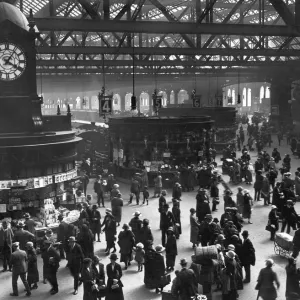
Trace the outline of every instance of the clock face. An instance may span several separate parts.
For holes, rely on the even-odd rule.
[[[26,57],[24,51],[19,47],[14,44],[10,43],[0,43],[0,80],[5,81],[10,81],[14,80],[18,78],[22,75],[25,70],[26,66]]]

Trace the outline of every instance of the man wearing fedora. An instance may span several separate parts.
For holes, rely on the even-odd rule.
[[[255,250],[253,245],[249,238],[249,234],[247,230],[243,230],[242,235],[244,240],[241,249],[241,258],[240,256],[241,263],[245,270],[245,278],[244,283],[249,283],[251,280],[251,265],[254,266],[256,261]]]
[[[175,222],[175,220],[172,212],[170,211],[169,210],[169,205],[167,204],[165,204],[161,213],[161,220],[160,225],[162,233],[162,243],[163,247],[165,247],[166,241],[166,237],[167,231],[169,228],[174,226]]]
[[[130,220],[129,225],[130,226],[135,237],[135,244],[141,242],[140,237],[142,225],[142,220],[140,219],[141,213],[138,211],[137,211],[133,214],[133,218]]]
[[[68,225],[64,220],[63,222],[63,217],[64,216],[60,215],[58,217],[59,224],[57,232],[57,242],[60,242],[59,246],[60,256],[61,259],[65,259],[65,254],[66,246],[66,237],[68,229]]]
[[[173,227],[169,227],[167,231],[166,253],[166,266],[168,271],[174,271],[174,269],[176,257],[178,255],[177,248],[177,243],[176,238]]]
[[[9,271],[11,271],[11,264],[10,262],[12,250],[12,243],[14,236],[12,229],[9,227],[8,226],[7,221],[3,221],[2,223],[2,227],[0,229],[0,252],[2,252],[3,258],[3,268],[2,272],[4,272],[8,269],[6,268],[9,267]]]
[[[119,259],[115,253],[113,253],[109,257],[111,262],[106,266],[106,271],[108,279],[107,280],[107,291],[106,300],[124,300],[123,292],[122,289],[123,285],[120,279],[121,279],[122,275],[122,271],[121,266],[117,263],[115,262]],[[117,286],[118,285],[117,291],[114,291],[113,285]]]
[[[187,260],[184,258],[180,260],[180,264],[182,268],[179,272],[177,276],[177,280],[175,281],[175,285],[176,286],[172,287],[173,295],[177,299],[179,295],[179,299],[184,300],[189,300],[197,295],[197,280],[195,274],[193,270],[187,268]]]
[[[73,294],[75,295],[78,293],[79,279],[82,266],[82,264],[84,257],[83,252],[81,247],[77,242],[76,244],[76,240],[74,236],[70,236],[68,240],[69,247],[68,254],[68,264],[72,277],[73,275],[74,281],[74,290]]]
[[[9,294],[12,296],[18,296],[18,286],[17,282],[19,277],[20,277],[25,287],[26,291],[26,296],[30,296],[31,295],[30,288],[27,281],[26,276],[27,271],[28,269],[27,265],[28,259],[26,252],[22,250],[20,250],[19,246],[19,242],[16,242],[12,244],[14,252],[13,252],[11,256],[12,274],[12,281],[13,293]]]
[[[213,219],[211,214],[206,214],[203,223],[202,221],[199,227],[199,233],[201,236],[200,242],[202,247],[207,246],[208,243],[211,239],[212,234],[213,236],[212,228],[213,227],[209,225],[211,224]]]
[[[53,246],[53,242],[50,240],[45,240],[44,242],[45,246],[45,250],[42,254],[42,257],[44,265],[45,277],[49,282],[51,284],[52,288],[50,291],[51,295],[58,293],[57,270],[58,271],[60,259],[60,256],[58,252]]]
[[[35,237],[35,235],[30,232],[26,230],[24,230],[25,225],[23,222],[19,222],[17,225],[17,230],[14,235],[14,240],[17,242],[19,242],[19,245],[20,249],[25,251],[26,249],[26,243],[29,241],[34,241]]]

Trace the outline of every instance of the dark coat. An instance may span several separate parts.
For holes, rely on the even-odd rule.
[[[81,280],[83,283],[83,300],[96,300],[97,298],[96,293],[93,293],[92,288],[93,284],[94,286],[95,275],[92,268],[90,270],[85,267],[84,266],[81,272]]]
[[[297,221],[298,216],[294,208],[294,206],[289,207],[286,205],[284,205],[282,211],[282,217],[286,220],[289,225],[294,226],[296,226],[295,225]]]
[[[93,263],[92,265],[92,269],[94,273],[96,283],[98,286],[105,285],[106,285],[105,280],[105,274],[104,265],[101,263],[99,263],[99,272],[97,268]],[[99,291],[97,293],[98,297],[104,297],[106,294],[106,288],[105,290],[99,289]]]
[[[83,255],[82,247],[78,244],[76,242],[72,250],[69,246],[68,249],[67,256],[68,264],[73,267],[72,268],[77,270],[79,272],[81,269],[82,264],[84,257],[84,253]]]
[[[90,229],[87,228],[87,231],[81,231],[79,235],[78,236],[78,242],[81,246],[83,253],[85,257],[93,258],[94,254],[94,247],[93,243],[94,241],[94,237]]]
[[[285,296],[288,297],[289,297],[290,294],[295,293],[299,295],[298,300],[300,297],[300,291],[299,282],[300,276],[298,272],[297,271],[296,265],[288,265],[285,267],[286,271],[286,291]]]
[[[241,258],[240,256],[241,263],[244,267],[244,265],[249,265],[249,264],[254,266],[256,261],[255,250],[251,241],[247,238],[243,243],[241,249]]]
[[[130,192],[136,194],[136,193],[140,193],[140,186],[139,181],[134,179],[133,181],[132,179],[131,185]]]
[[[202,222],[203,221],[206,214],[211,214],[211,210],[209,204],[210,203],[204,202],[201,203],[200,202],[198,206],[197,204],[196,214],[199,222]]]
[[[120,223],[122,218],[122,211],[123,203],[123,199],[118,197],[114,197],[111,201],[112,215],[115,217],[116,221],[116,222]]]
[[[29,284],[35,283],[39,282],[39,274],[37,266],[37,256],[36,251],[35,249],[31,249],[27,251],[28,261],[28,271],[27,280]]]
[[[197,294],[197,280],[194,271],[190,269],[183,268],[179,273],[177,277],[178,280],[175,281],[175,284],[174,291],[176,295],[179,295],[180,299],[181,300],[189,300],[194,296]]]
[[[60,254],[59,253],[56,249],[51,246],[51,247],[46,250],[42,253],[42,257],[44,265],[44,272],[45,278],[52,277],[54,272],[55,273],[56,273],[59,267],[60,258]]]
[[[112,265],[111,263],[106,266],[107,276],[108,277],[107,284],[107,294],[105,299],[108,300],[124,300],[123,290],[122,289],[123,285],[120,279],[122,276],[122,270],[120,265],[116,263],[113,271],[112,269]],[[113,279],[118,279],[118,283],[119,287],[118,289],[113,289],[111,288],[113,284]]]
[[[15,274],[21,274],[26,273],[28,268],[27,263],[28,259],[27,254],[25,251],[21,250],[15,250],[11,255],[11,260],[10,262],[12,266],[12,272]]]
[[[166,212],[162,212],[161,215],[161,219],[160,228],[166,230],[170,227],[171,227],[175,224],[175,220],[173,215],[172,212],[168,211]]]
[[[132,248],[134,247],[135,243],[135,238],[133,232],[129,230],[125,230],[127,231],[121,231],[119,234],[118,238],[118,242],[120,249],[121,256],[124,255],[128,255],[132,253]],[[122,263],[122,258],[121,261]]]
[[[164,256],[158,253],[156,253],[154,258],[153,265],[153,270],[154,280],[156,287],[161,287],[161,277],[164,276],[165,272],[165,265]]]
[[[104,230],[105,234],[105,235],[108,247],[112,248],[115,240],[115,236],[117,232],[116,227],[116,223],[115,218],[111,215],[106,215],[101,226],[102,227],[104,226],[103,232]]]
[[[255,179],[254,188],[259,190],[262,189],[263,185],[264,176],[262,175],[256,175]]]
[[[174,234],[169,234],[171,235],[168,235],[166,243],[166,254],[169,255],[178,255],[177,248],[177,243],[176,238]]]
[[[138,219],[140,218],[135,217],[130,220],[129,225],[130,226],[135,237],[135,242],[138,243],[140,242],[140,232],[142,225],[142,220]]]
[[[146,226],[142,226],[141,230],[140,231],[140,242],[143,243],[145,249],[147,249],[149,245],[148,242],[148,241],[152,241],[154,240],[151,230],[151,229],[148,225]]]
[[[175,224],[179,224],[179,226],[176,226],[176,231],[179,235],[180,234],[182,233],[181,226],[181,211],[178,206],[177,208],[176,206],[172,208],[172,212],[174,217],[174,222]]]
[[[94,190],[96,194],[101,194],[103,193],[103,189],[102,182],[95,181],[94,186]]]
[[[91,216],[90,227],[93,233],[100,233],[101,229],[101,214],[99,210],[92,210]]]
[[[66,237],[68,229],[68,224],[66,222],[62,221],[62,223],[61,221],[58,227],[57,236],[57,241],[64,242],[66,241]]]

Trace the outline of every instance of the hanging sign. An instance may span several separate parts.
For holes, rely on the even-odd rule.
[[[193,107],[196,108],[200,108],[201,106],[201,95],[194,95],[193,98]]]
[[[100,110],[100,114],[110,114],[112,111],[112,104],[113,96],[111,95],[107,96],[103,95],[99,95],[98,97],[100,104],[99,106]]]
[[[161,109],[162,107],[162,96],[160,95],[155,95],[153,99],[153,105],[155,110]]]

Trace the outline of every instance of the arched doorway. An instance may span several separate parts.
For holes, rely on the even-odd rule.
[[[236,97],[235,93],[235,89],[232,89],[231,95],[232,99],[232,103],[234,106],[236,102],[235,97]]]
[[[95,110],[99,110],[99,103],[98,96],[94,95],[91,97],[91,109]]]
[[[140,111],[143,112],[148,112],[149,110],[150,101],[149,100],[149,94],[146,92],[142,92],[140,95]]]
[[[114,94],[113,97],[113,110],[116,111],[121,111],[121,98],[119,94]]]
[[[265,87],[265,98],[270,98],[270,87]]]
[[[80,109],[81,107],[81,98],[78,96],[75,101],[76,101],[76,106],[75,107],[76,109]]]
[[[250,107],[251,107],[252,103],[252,92],[251,88],[248,88],[247,93],[247,106]]]
[[[131,110],[131,101],[132,93],[127,93],[125,96],[125,111],[127,111]]]
[[[178,104],[182,104],[186,101],[189,100],[189,96],[186,90],[180,90],[178,93]]]
[[[173,90],[172,90],[170,94],[170,104],[175,104],[175,94]]]
[[[165,91],[161,91],[157,94],[161,96],[162,96],[162,106],[165,107],[167,106],[167,93]]]
[[[261,86],[260,91],[260,98],[259,96],[260,104],[262,102],[262,98],[266,97],[265,96],[265,87],[263,86]]]
[[[242,97],[243,98],[242,105],[243,107],[247,106],[247,93],[246,88],[243,88],[243,92]]]

